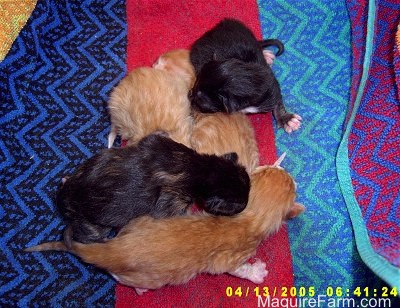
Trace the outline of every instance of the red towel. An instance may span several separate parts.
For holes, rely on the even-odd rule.
[[[248,0],[214,1],[182,1],[154,0],[150,1],[142,0],[127,0],[128,43],[127,52],[127,66],[129,71],[138,66],[150,66],[159,55],[169,50],[177,48],[189,48],[192,42],[225,17],[234,17],[245,23],[255,34],[258,39],[262,39],[257,2]],[[179,286],[167,286],[161,289],[150,291],[141,296],[136,295],[135,290],[121,285],[117,285],[116,292],[116,307],[170,307],[174,306],[185,307],[222,307],[247,306],[256,307],[258,302],[255,289],[259,286],[259,293],[263,294],[263,288],[268,286],[271,296],[280,297],[284,286],[289,290],[293,283],[292,261],[286,227],[283,227],[277,234],[263,241],[258,250],[256,257],[267,263],[268,275],[263,283],[259,285],[226,274],[216,276],[204,274],[198,276],[185,285]],[[251,115],[251,120],[255,128],[261,159],[261,164],[272,164],[276,158],[275,140],[271,114]],[[288,290],[287,297],[291,296]]]

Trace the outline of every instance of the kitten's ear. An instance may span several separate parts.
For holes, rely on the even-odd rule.
[[[296,217],[302,213],[306,210],[305,206],[300,203],[294,202],[286,216],[286,219],[291,219],[295,217]]]
[[[235,163],[239,162],[238,161],[238,156],[236,152],[231,152],[229,153],[224,154],[220,157],[222,157],[226,159],[234,162]]]
[[[227,113],[231,113],[232,111],[232,109],[229,101],[228,96],[224,91],[219,90],[217,94],[218,98],[218,99],[223,107],[225,112]]]

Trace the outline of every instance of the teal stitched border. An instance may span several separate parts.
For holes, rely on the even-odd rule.
[[[348,155],[348,140],[364,91],[372,57],[373,44],[375,25],[376,5],[374,0],[370,0],[368,10],[367,34],[366,41],[366,47],[364,59],[362,76],[353,109],[342,140],[340,144],[336,158],[336,163],[337,171],[340,187],[348,209],[353,227],[357,247],[361,258],[372,271],[393,287],[397,287],[398,293],[400,290],[400,269],[391,264],[384,258],[375,252],[372,247],[369,239],[368,232],[363,219],[360,207],[355,197],[351,179]]]

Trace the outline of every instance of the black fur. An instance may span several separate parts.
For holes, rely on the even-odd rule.
[[[126,224],[133,218],[143,215],[150,215],[157,218],[184,214],[188,206],[195,202],[202,206],[206,212],[217,215],[233,215],[240,212],[246,207],[250,185],[249,177],[244,167],[238,165],[236,153],[230,153],[220,157],[213,155],[204,155],[197,152],[158,134],[153,134],[141,140],[137,145],[124,148],[106,149],[84,162],[70,178],[68,178],[57,194],[57,205],[70,224],[75,240],[85,243],[106,239],[112,229],[120,228]]]
[[[264,47],[275,45],[279,48],[277,55],[283,53],[283,44],[278,40],[270,39],[259,42],[251,31],[240,21],[232,19],[225,19],[208,31],[193,44],[190,54],[190,58],[196,73],[196,82],[189,96],[193,107],[203,112],[229,112],[242,111],[249,107],[253,107],[251,112],[273,112],[279,126],[284,126],[294,115],[286,112],[283,102],[279,84],[271,68],[266,62],[262,51]]]
[[[278,50],[275,55],[276,56],[280,56],[284,51],[284,46],[282,42],[280,40],[276,39],[266,39],[258,42],[261,44],[261,48],[264,49],[271,46],[274,46],[278,48]]]

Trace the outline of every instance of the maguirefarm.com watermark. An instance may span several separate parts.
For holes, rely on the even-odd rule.
[[[347,297],[339,298],[333,297],[329,297],[326,295],[318,295],[317,298],[309,298],[305,297],[295,298],[279,298],[268,296],[267,297],[259,296],[258,297],[257,307],[266,307],[287,308],[296,307],[300,308],[305,307],[309,308],[318,307],[345,307],[352,308],[356,307],[363,308],[361,307],[378,308],[393,308],[391,298],[356,298],[358,299]]]

